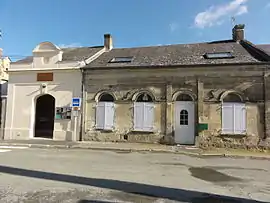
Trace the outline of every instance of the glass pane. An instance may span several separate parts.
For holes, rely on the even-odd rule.
[[[139,95],[136,101],[137,102],[153,102],[153,100],[151,96],[146,93],[143,93]]]
[[[180,125],[188,125],[188,111],[186,110],[182,110],[180,113]]]
[[[233,55],[229,52],[225,52],[223,53],[206,53],[205,56],[207,59],[212,59],[227,58],[233,58]]]

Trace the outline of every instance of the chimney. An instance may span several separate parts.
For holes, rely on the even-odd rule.
[[[244,32],[245,24],[237,24],[239,25],[235,25],[232,31],[233,39],[235,41],[240,41],[245,39]]]
[[[0,48],[0,60],[3,55],[3,50],[4,49]]]
[[[110,51],[113,47],[113,40],[111,34],[104,34],[104,46],[106,51]]]

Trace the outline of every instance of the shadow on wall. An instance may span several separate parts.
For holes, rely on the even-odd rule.
[[[151,197],[167,199],[178,201],[188,202],[195,203],[211,202],[242,203],[268,203],[266,202],[258,201],[241,198],[237,198],[233,197],[200,192],[194,191],[175,188],[164,187],[152,185],[130,182],[118,180],[95,178],[84,177],[47,172],[17,168],[6,166],[0,166],[0,173],[2,173],[20,176],[26,177],[43,179],[83,185],[102,188],[107,189],[117,190],[123,192],[131,194]],[[84,203],[91,202],[90,200],[81,200],[80,203]]]

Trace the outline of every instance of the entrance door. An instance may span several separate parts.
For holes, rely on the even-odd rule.
[[[55,101],[54,97],[48,94],[38,97],[36,102],[35,121],[35,137],[50,138],[52,139],[53,137],[54,126],[55,108]]]
[[[194,111],[194,102],[188,101],[176,101],[175,104],[175,141],[177,144],[192,145],[195,143],[195,123],[194,116],[195,118]]]

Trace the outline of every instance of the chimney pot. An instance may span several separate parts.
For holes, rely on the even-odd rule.
[[[245,39],[244,32],[245,25],[243,24],[237,24],[239,25],[235,25],[232,31],[233,39],[235,41],[240,41]]]
[[[113,47],[113,40],[111,34],[104,34],[104,46],[106,51],[110,51]]]

